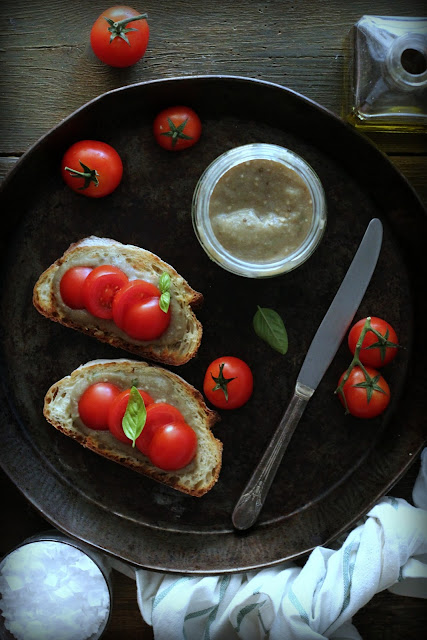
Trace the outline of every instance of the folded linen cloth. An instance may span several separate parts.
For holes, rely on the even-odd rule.
[[[413,490],[414,507],[403,499],[384,497],[368,513],[360,524],[347,535],[339,549],[319,547],[313,550],[303,567],[287,562],[274,567],[244,573],[215,576],[164,574],[137,569],[135,573],[138,603],[143,618],[153,629],[155,640],[263,640],[310,640],[318,639],[361,640],[361,636],[351,622],[352,616],[378,592],[390,588],[396,593],[427,598],[427,448],[422,451],[420,472]]]

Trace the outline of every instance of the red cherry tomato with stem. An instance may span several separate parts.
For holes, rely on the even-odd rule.
[[[120,157],[116,150],[107,143],[91,140],[83,140],[73,144],[64,154],[61,164],[61,174],[66,184],[74,191],[87,197],[98,198],[108,195],[116,189],[121,181],[123,173],[123,165]]]
[[[130,389],[127,389],[118,394],[110,406],[108,413],[108,427],[113,436],[120,441],[129,444],[133,442],[125,434],[122,425],[123,420],[127,407],[130,395]],[[146,408],[155,401],[153,399],[145,390],[137,389],[143,399]]]
[[[376,417],[385,411],[390,401],[390,389],[388,384],[381,374],[376,370],[370,367],[365,367],[364,370],[359,366],[354,366],[351,371],[346,382],[342,385],[346,371],[341,375],[337,391],[339,399],[346,408],[346,412],[358,418],[372,418]]]
[[[253,391],[253,377],[250,367],[242,360],[233,356],[226,356],[215,360],[208,366],[206,371],[203,386],[204,394],[211,403],[218,408],[223,409],[234,409],[239,408],[245,404],[251,396]]]
[[[92,270],[92,267],[76,266],[67,270],[62,277],[60,283],[60,292],[63,302],[69,307],[73,309],[84,309],[85,306],[82,295],[82,286],[87,277]]]
[[[153,130],[154,136],[158,144],[164,149],[172,151],[179,151],[190,147],[197,143],[201,135],[202,125],[199,117],[192,108],[184,106],[176,106],[167,108],[160,112],[156,117],[153,123]]]
[[[148,455],[150,442],[153,436],[158,427],[171,422],[185,422],[184,418],[180,411],[174,406],[164,402],[158,402],[147,406],[146,421],[143,429],[136,441],[136,446],[144,455]]]
[[[197,437],[193,429],[186,422],[171,422],[158,427],[152,437],[149,448],[148,456],[153,465],[163,470],[171,471],[180,469],[188,465],[193,459],[197,451]]]
[[[120,392],[120,390],[116,385],[105,382],[99,382],[91,385],[84,391],[78,402],[78,409],[80,417],[86,427],[97,430],[108,430],[108,412],[113,402]]]
[[[84,281],[82,288],[82,295],[85,307],[91,314],[99,318],[108,319],[112,319],[112,306],[114,297],[118,291],[128,283],[128,278],[120,269],[112,265],[102,265],[94,268]]]
[[[145,53],[149,39],[149,28],[147,20],[147,14],[141,14],[133,8],[123,5],[116,5],[103,12],[97,19],[91,28],[90,41],[93,52],[101,61],[110,66],[122,68],[131,66],[140,60]]]
[[[363,339],[361,347],[358,355],[360,362],[375,368],[379,368],[388,364],[394,359],[397,354],[399,348],[397,334],[391,325],[383,319],[376,317],[370,317],[369,322],[368,329]],[[368,318],[364,318],[356,323],[351,329],[348,336],[348,343],[351,353],[355,353],[357,344]]]

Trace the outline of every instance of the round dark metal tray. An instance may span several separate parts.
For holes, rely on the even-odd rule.
[[[160,570],[199,573],[218,573],[266,566],[303,555],[316,546],[326,544],[355,523],[403,474],[426,440],[426,404],[420,351],[411,346],[427,307],[422,290],[427,219],[419,200],[403,177],[372,144],[324,108],[281,86],[245,78],[204,76],[169,79],[138,84],[111,91],[85,105],[42,138],[20,160],[2,185],[1,208],[6,217],[2,241],[1,344],[2,387],[0,463],[7,474],[45,518],[64,532],[139,566]],[[32,306],[32,288],[39,275],[73,242],[92,233],[148,248],[174,266],[206,298],[199,316],[205,330],[198,356],[176,371],[200,390],[205,369],[212,359],[229,353],[245,359],[253,369],[256,390],[244,408],[223,413],[214,433],[224,444],[223,468],[217,485],[201,499],[185,496],[91,453],[53,429],[42,417],[43,397],[52,383],[93,358],[128,357],[125,353],[42,318]],[[192,229],[190,211],[193,190],[204,168],[223,151],[250,142],[274,143],[295,150],[311,164],[325,186],[329,222],[320,247],[305,265],[282,277],[258,281],[235,277],[211,263],[199,246]],[[390,408],[382,417],[364,422],[345,415],[333,391],[351,356],[344,342],[310,402],[289,447],[256,526],[244,533],[234,531],[231,522],[232,509],[289,401],[306,350],[343,277],[371,217],[382,219],[385,237],[377,268],[356,317],[378,315],[394,324],[404,348],[384,373],[394,393]],[[58,169],[63,152],[74,141],[86,138],[105,140],[118,150],[124,162],[124,181],[110,197],[94,200],[75,194],[63,184]],[[182,102],[194,108],[204,122],[200,143],[185,152],[168,153],[156,145],[150,129],[155,114],[163,107]],[[283,357],[255,336],[251,321],[257,305],[272,307],[283,316],[289,335],[289,352]]]

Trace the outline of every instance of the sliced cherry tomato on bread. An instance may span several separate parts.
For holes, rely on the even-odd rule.
[[[170,324],[171,312],[170,307],[166,313],[160,307],[158,297],[147,297],[129,306],[124,312],[122,328],[128,336],[136,340],[145,341],[149,341],[157,339],[164,333]]]
[[[108,427],[113,436],[120,441],[125,443],[130,444],[131,440],[126,436],[123,430],[122,424],[130,396],[130,389],[126,389],[120,393],[114,400],[110,406],[108,413]],[[139,392],[144,401],[146,408],[154,402],[153,398],[145,390],[138,389]]]
[[[84,281],[82,288],[82,295],[85,307],[94,316],[105,319],[112,319],[113,316],[112,309],[113,300],[117,292],[128,283],[128,278],[120,269],[112,265],[103,265],[94,268]]]
[[[195,456],[197,451],[197,437],[193,429],[186,422],[171,422],[159,426],[155,431],[151,440],[149,448],[148,456],[153,465],[163,470],[170,471],[181,469],[189,464]]]
[[[146,421],[142,432],[136,441],[136,446],[144,455],[148,455],[149,451],[149,446],[153,435],[159,426],[169,422],[185,422],[184,418],[180,411],[177,408],[170,404],[165,402],[157,402],[159,403],[150,404],[147,408]]]
[[[79,400],[78,405],[79,416],[86,427],[97,430],[108,430],[108,413],[113,402],[120,392],[120,390],[116,385],[106,382],[99,382],[91,385],[84,391]]]
[[[154,284],[140,279],[136,279],[128,282],[123,288],[119,290],[114,298],[112,309],[113,313],[113,320],[118,327],[123,329],[125,313],[129,307],[144,300],[154,297],[160,298],[161,292]]]
[[[67,270],[62,277],[60,283],[60,292],[63,302],[69,307],[73,309],[84,309],[85,305],[82,294],[82,290],[83,284],[92,269],[91,267],[80,266],[76,266]]]

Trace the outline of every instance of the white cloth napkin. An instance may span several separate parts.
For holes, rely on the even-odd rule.
[[[362,523],[349,533],[340,548],[332,549],[321,547],[315,548],[302,568],[290,562],[257,571],[217,576],[194,576],[160,573],[137,569],[135,573],[138,603],[143,618],[153,629],[155,640],[284,640],[338,639],[343,640],[361,640],[361,636],[351,622],[352,616],[378,592],[387,589],[399,594],[427,598],[427,448],[422,451],[420,472],[413,490],[414,507],[402,499],[387,496],[368,512]]]

